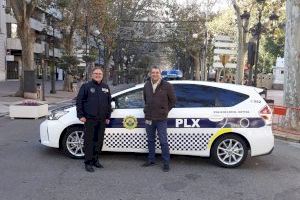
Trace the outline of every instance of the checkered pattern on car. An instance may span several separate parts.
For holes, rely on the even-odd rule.
[[[168,139],[170,151],[199,151],[206,150],[209,140],[213,134],[209,133],[201,133],[203,134],[195,133],[168,133]],[[107,148],[113,149],[116,148],[120,148],[141,149],[147,149],[147,139],[146,134],[141,132],[140,133],[134,132],[136,133],[106,133],[104,142]],[[157,136],[156,141],[156,148],[160,149],[159,140]]]

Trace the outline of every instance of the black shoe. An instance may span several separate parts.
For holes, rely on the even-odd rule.
[[[155,164],[155,162],[152,162],[149,161],[145,162],[143,165],[142,163],[142,167],[148,167],[156,165]]]
[[[93,165],[97,168],[104,168],[103,165],[100,164],[99,160],[95,162],[94,163]]]
[[[163,170],[164,172],[168,172],[170,169],[169,164],[164,164],[163,166]]]
[[[85,170],[89,172],[94,172],[94,170],[92,166],[93,165],[85,164]]]

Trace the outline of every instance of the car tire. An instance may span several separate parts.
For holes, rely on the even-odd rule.
[[[74,127],[72,127],[67,129],[66,133],[64,135],[62,141],[62,149],[65,155],[66,155],[69,157],[76,159],[82,159],[84,156],[83,148],[83,144],[84,140],[83,139],[84,131],[84,127],[78,126]]]
[[[248,149],[244,139],[236,135],[230,134],[226,134],[221,136],[214,142],[211,152],[212,158],[214,162],[218,165],[222,167],[228,168],[232,168],[240,166],[245,160],[248,154]]]

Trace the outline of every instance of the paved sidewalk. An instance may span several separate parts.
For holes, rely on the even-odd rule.
[[[273,133],[275,136],[276,137],[283,140],[289,141],[296,142],[300,143],[300,132],[298,131],[282,129],[283,128],[279,128],[275,127],[277,128],[273,128]]]
[[[19,81],[8,81],[0,82],[0,116],[3,116],[8,114],[9,110],[9,105],[19,103],[25,100],[24,98],[14,96],[15,93],[18,89],[19,85]],[[56,94],[50,94],[51,85],[50,81],[46,81],[48,82],[45,82],[45,99],[46,99],[45,103],[48,103],[50,108],[54,106],[59,104],[63,104],[65,102],[71,102],[77,95],[80,85],[78,88],[76,92],[70,92],[62,91],[63,81],[56,81]],[[109,83],[110,88],[112,93],[113,93],[126,89],[135,85],[135,84],[132,83],[128,84],[121,84],[113,87],[111,83]]]
[[[274,125],[273,126],[273,133],[277,139],[278,138],[284,140],[296,142],[300,143],[300,131],[293,130],[289,130],[289,129],[283,127],[277,126],[275,125],[279,122],[275,120],[276,121]],[[274,100],[274,105],[279,106],[284,106],[283,99],[283,95],[284,95],[282,90],[268,90],[267,95],[267,99],[270,99]],[[273,118],[274,119],[275,115]]]

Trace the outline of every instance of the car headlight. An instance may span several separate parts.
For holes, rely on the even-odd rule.
[[[50,120],[57,120],[69,112],[69,111],[64,110],[60,110],[58,111],[53,111],[48,115],[47,119]]]

